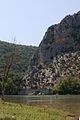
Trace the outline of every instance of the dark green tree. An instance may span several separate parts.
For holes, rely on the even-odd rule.
[[[57,82],[54,86],[53,91],[54,94],[58,93],[59,94],[80,94],[80,79],[76,76],[69,76],[64,78],[63,78]]]

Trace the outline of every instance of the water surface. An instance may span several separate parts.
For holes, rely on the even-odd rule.
[[[4,96],[5,101],[14,102],[20,103],[33,105],[44,106],[53,107],[54,108],[61,109],[72,114],[74,114],[78,116],[80,116],[80,95],[44,95],[40,96],[42,95],[38,96],[31,96],[19,95],[15,96],[17,95],[13,96],[12,95],[10,96],[9,94],[8,96]]]

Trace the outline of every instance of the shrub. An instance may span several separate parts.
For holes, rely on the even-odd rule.
[[[80,94],[80,79],[77,77],[73,76],[70,76],[63,78],[57,82],[54,86],[53,91],[54,94],[58,93],[59,94]]]

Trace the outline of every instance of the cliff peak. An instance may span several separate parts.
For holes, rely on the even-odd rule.
[[[67,16],[58,24],[53,25],[49,27],[44,36],[43,39],[40,44],[38,49],[32,58],[31,61],[29,68],[29,69],[27,72],[27,73],[24,78],[25,78],[27,82],[26,82],[28,86],[32,87],[34,86],[38,88],[38,87],[42,87],[52,85],[54,84],[54,80],[55,81],[61,77],[61,76],[65,75],[76,74],[74,75],[80,74],[80,10],[79,12],[72,15],[69,15]]]

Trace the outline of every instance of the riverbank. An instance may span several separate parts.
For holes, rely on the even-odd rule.
[[[68,113],[64,112],[64,111],[51,108],[46,107],[48,106],[42,107],[38,107],[26,105],[13,103],[5,102],[0,99],[0,120],[70,120],[66,118],[68,118]]]

